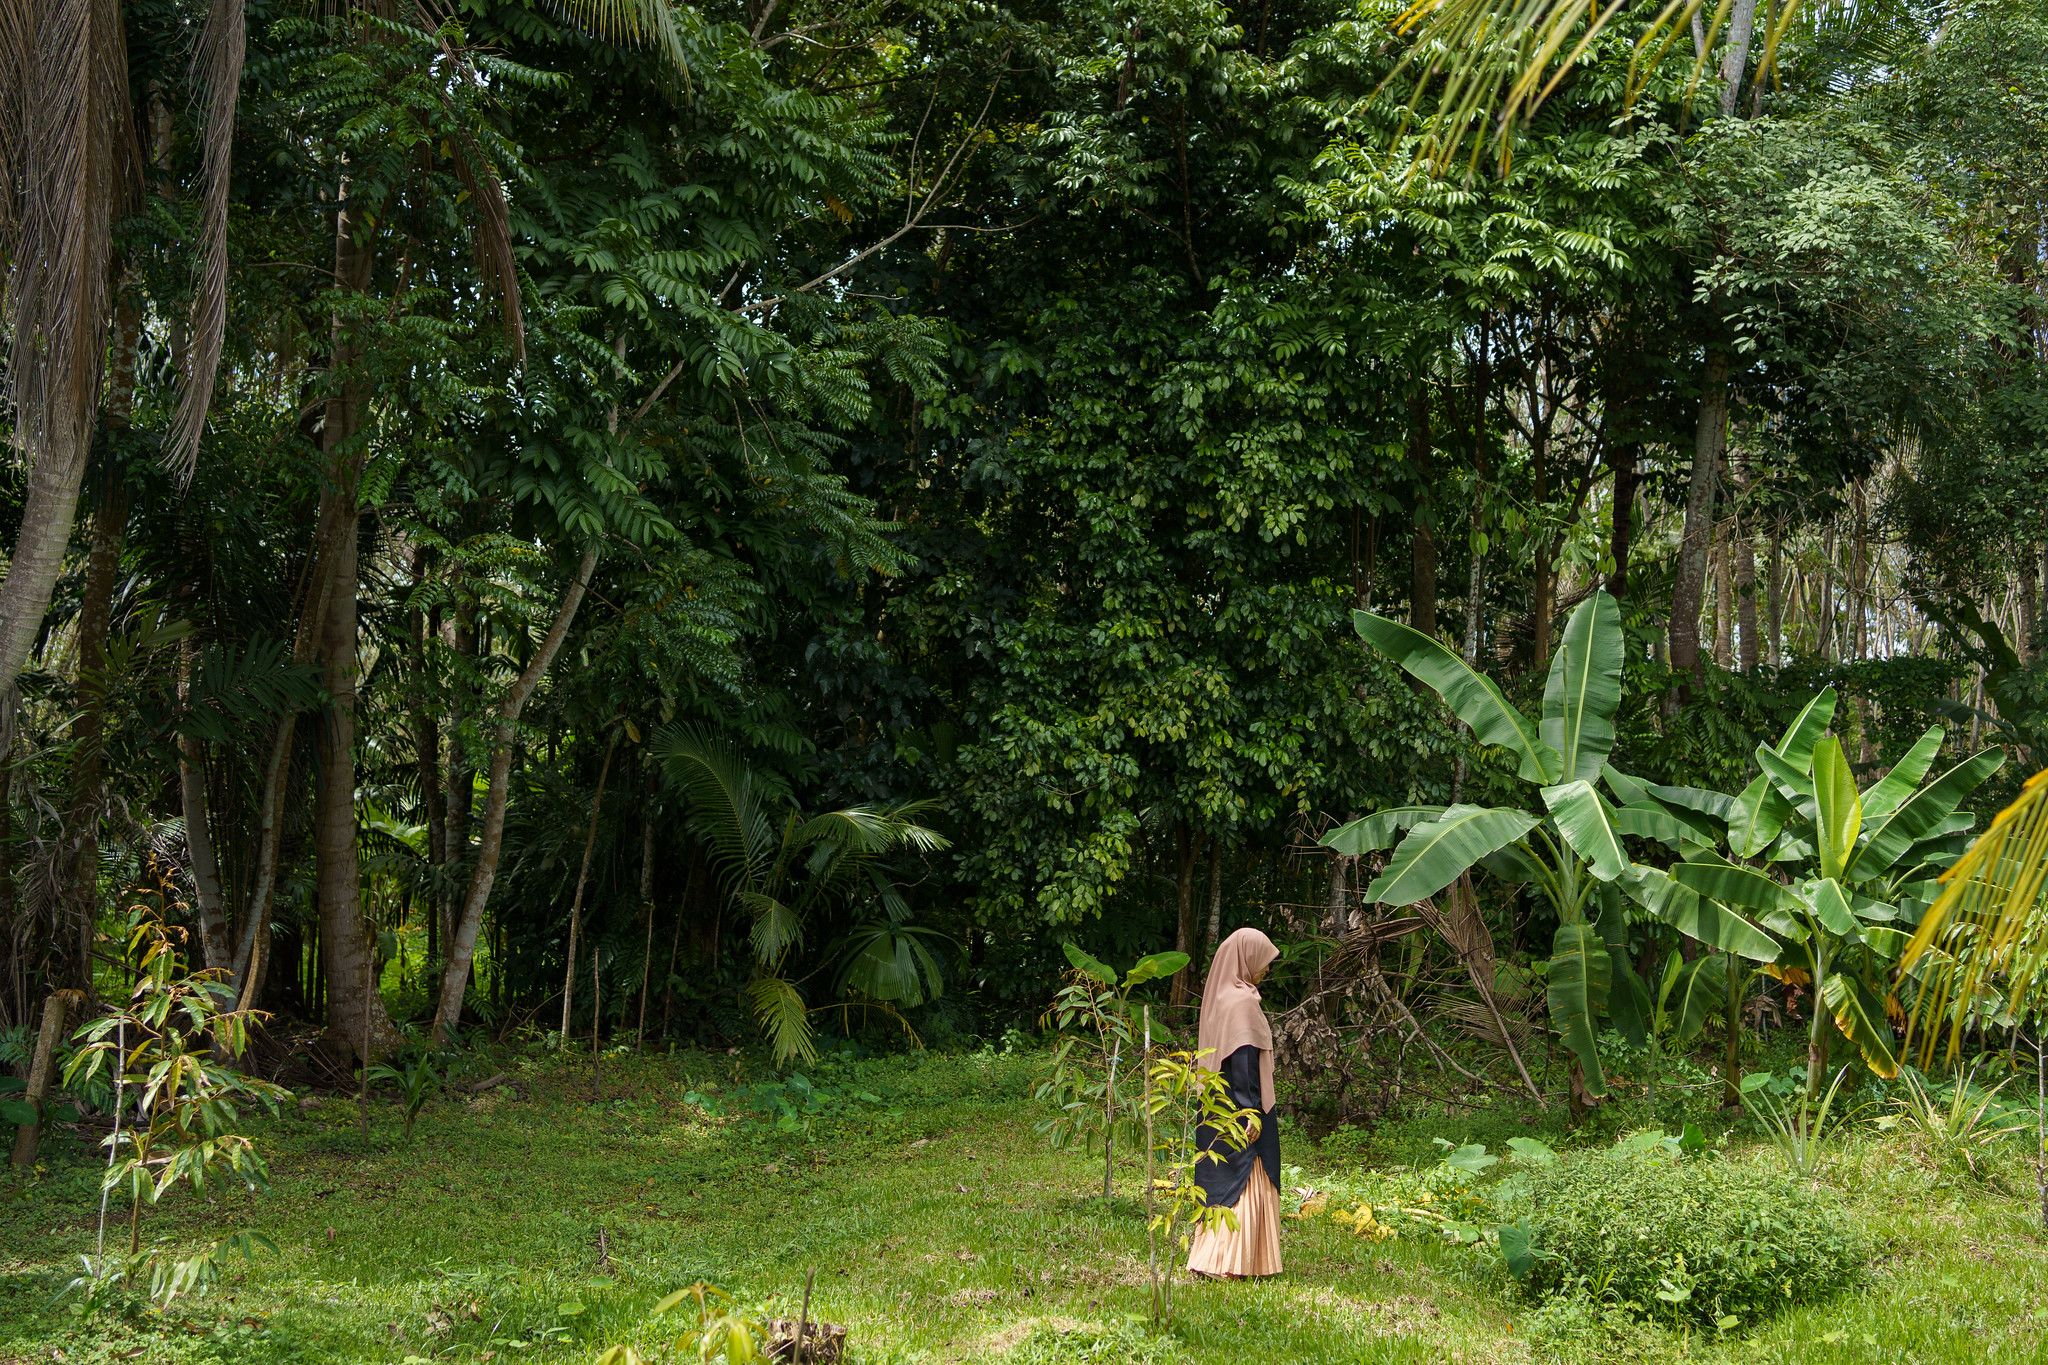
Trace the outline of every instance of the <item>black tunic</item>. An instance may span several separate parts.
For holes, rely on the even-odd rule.
[[[1260,1078],[1260,1049],[1247,1043],[1224,1060],[1221,1070],[1234,1105],[1260,1113],[1259,1136],[1241,1150],[1231,1151],[1211,1125],[1197,1127],[1197,1146],[1220,1153],[1222,1160],[1203,1159],[1195,1163],[1194,1178],[1204,1191],[1210,1207],[1235,1207],[1250,1178],[1254,1161],[1262,1161],[1277,1194],[1280,1187],[1281,1170],[1276,1118],[1273,1110],[1259,1111],[1263,1096]]]

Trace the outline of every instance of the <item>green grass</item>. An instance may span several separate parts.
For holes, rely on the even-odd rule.
[[[715,1080],[730,1096],[739,1058],[695,1053],[606,1060],[607,1103],[590,1105],[588,1068],[537,1055],[513,1063],[525,1092],[430,1103],[409,1145],[396,1108],[380,1107],[366,1147],[350,1099],[334,1099],[262,1127],[276,1182],[268,1195],[179,1196],[145,1216],[145,1233],[191,1241],[254,1227],[279,1243],[211,1297],[154,1311],[84,1317],[53,1298],[95,1240],[95,1174],[80,1143],[60,1135],[47,1144],[42,1169],[0,1203],[0,1365],[17,1361],[482,1361],[588,1361],[614,1340],[656,1341],[644,1318],[661,1295],[702,1278],[752,1300],[783,1294],[792,1315],[807,1271],[816,1270],[813,1315],[848,1324],[856,1361],[1061,1363],[1085,1356],[1047,1330],[1079,1324],[1110,1333],[1147,1313],[1146,1238],[1130,1168],[1119,1172],[1123,1197],[1106,1209],[1099,1199],[1100,1158],[1047,1152],[1033,1134],[1029,1057],[947,1056],[867,1061],[818,1073],[819,1084],[875,1096],[800,1133],[704,1114],[682,1096]],[[1848,1198],[1879,1248],[1862,1286],[1822,1303],[1796,1306],[1745,1338],[1720,1343],[1575,1309],[1532,1309],[1467,1252],[1429,1235],[1370,1243],[1323,1219],[1285,1227],[1286,1276],[1265,1284],[1178,1284],[1171,1339],[1152,1348],[1106,1340],[1085,1359],[1326,1362],[1536,1362],[1553,1359],[1844,1362],[2038,1361],[2048,1349],[2048,1254],[2027,1215],[2031,1174],[2014,1154],[2001,1168],[2013,1192],[1923,1163],[1904,1139],[1873,1134],[1847,1144],[1824,1177]],[[1295,1132],[1282,1136],[1286,1159],[1316,1172],[1489,1133],[1561,1131],[1510,1110],[1453,1120],[1422,1117],[1319,1153]],[[1729,1160],[1776,1159],[1737,1142]]]

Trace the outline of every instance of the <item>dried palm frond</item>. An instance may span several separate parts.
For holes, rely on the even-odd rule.
[[[205,102],[202,153],[204,183],[199,220],[199,250],[183,387],[163,457],[165,466],[180,482],[191,479],[214,387],[225,332],[227,269],[227,224],[237,101],[246,48],[245,0],[210,0],[207,17],[194,46],[191,75],[195,90]]]
[[[1951,1061],[1958,1055],[1966,1026],[1979,1018],[1979,1005],[1995,991],[2002,994],[2004,1011],[2017,1018],[2048,1005],[2048,908],[2043,901],[2044,885],[2048,885],[2048,770],[2031,777],[2018,797],[1940,878],[1945,888],[1926,913],[1900,961],[1897,989],[1901,997],[1914,992],[1906,1039],[1926,1024],[1920,1043],[1921,1065],[1931,1060],[1942,1021],[1946,1020]]]

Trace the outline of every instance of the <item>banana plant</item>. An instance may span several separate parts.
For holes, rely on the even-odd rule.
[[[1481,743],[1509,749],[1531,797],[1526,807],[1412,806],[1384,810],[1334,829],[1322,842],[1340,854],[1359,855],[1398,845],[1365,897],[1379,903],[1403,907],[1436,895],[1476,864],[1511,881],[1531,883],[1552,904],[1559,921],[1547,969],[1547,997],[1553,1025],[1573,1057],[1578,1080],[1588,1098],[1605,1095],[1605,1081],[1594,1041],[1601,1016],[1638,1047],[1647,1043],[1648,994],[1624,953],[1627,918],[1616,884],[1631,868],[1618,812],[1596,788],[1613,745],[1626,643],[1616,602],[1598,590],[1571,615],[1550,665],[1539,719],[1532,720],[1508,701],[1496,685],[1440,642],[1401,623],[1360,611],[1352,613],[1356,629],[1371,646],[1435,691]]]
[[[1608,767],[1604,782],[1622,805],[1616,821],[1626,832],[1661,841],[1680,856],[1667,871],[1636,863],[1618,880],[1631,897],[1670,922],[1737,922],[1768,940],[1765,970],[1782,979],[1810,984],[1818,1001],[1810,1026],[1807,1103],[1813,1103],[1827,1067],[1831,1022],[1880,1076],[1898,1074],[1897,1045],[1887,1015],[1898,1008],[1885,983],[1909,943],[1909,932],[1939,893],[1935,878],[1962,854],[1975,817],[1957,807],[2005,761],[2003,748],[1987,747],[1923,784],[1946,737],[1943,727],[1932,726],[1885,776],[1859,791],[1839,739],[1827,732],[1838,702],[1832,687],[1810,701],[1776,745],[1760,744],[1755,751],[1758,776],[1737,795],[1642,783]]]

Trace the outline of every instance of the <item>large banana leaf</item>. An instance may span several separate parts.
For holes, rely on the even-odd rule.
[[[1595,1098],[1605,1095],[1605,1082],[1595,1043],[1597,1017],[1605,1005],[1609,990],[1611,962],[1605,945],[1593,924],[1582,922],[1560,926],[1555,934],[1547,981],[1547,997],[1552,1024],[1580,1063],[1587,1093]]]
[[[1633,900],[1682,934],[1760,963],[1774,961],[1780,949],[1773,939],[1748,921],[1676,881],[1668,873],[1656,868],[1640,864],[1632,865],[1617,883]]]
[[[1325,836],[1320,842],[1339,854],[1355,856],[1389,847],[1397,834],[1419,823],[1441,817],[1445,808],[1433,806],[1406,806],[1381,810],[1342,825]]]
[[[1729,846],[1738,858],[1753,858],[1768,847],[1793,813],[1790,805],[1767,776],[1760,775],[1735,797],[1728,823]]]
[[[1540,737],[1538,727],[1511,704],[1491,681],[1468,666],[1461,657],[1441,643],[1401,623],[1356,610],[1352,615],[1357,633],[1399,666],[1439,693],[1454,714],[1466,723],[1480,742],[1510,748],[1518,755],[1518,774],[1525,780],[1547,784],[1560,780],[1563,761]]]
[[[1858,935],[1858,924],[1843,887],[1832,878],[1823,878],[1806,885],[1806,899],[1814,916],[1829,933],[1853,943]]]
[[[1539,734],[1542,741],[1561,758],[1560,782],[1590,782],[1599,776],[1606,757],[1615,744],[1614,715],[1619,706],[1625,645],[1617,603],[1603,590],[1597,590],[1572,613],[1551,664],[1543,700]]]
[[[1648,785],[1615,769],[1611,764],[1603,764],[1602,776],[1618,802],[1625,806],[1636,805],[1644,801],[1648,795]]]
[[[1961,800],[1998,770],[2005,760],[2005,749],[1994,745],[1961,762],[1901,804],[1888,818],[1873,831],[1849,862],[1847,874],[1850,878],[1867,878],[1883,874],[1916,842],[1932,833],[1943,818],[1952,813]]]
[[[1543,881],[1547,871],[1543,864],[1522,844],[1518,842],[1509,844],[1481,858],[1477,865],[1505,884],[1517,885]]]
[[[1631,835],[1661,842],[1675,849],[1682,840],[1698,832],[1683,824],[1660,804],[1647,800],[1641,804],[1625,805],[1609,812],[1612,825],[1620,834]]]
[[[1648,1044],[1650,1005],[1648,990],[1633,969],[1628,956],[1628,922],[1623,900],[1618,890],[1611,883],[1600,888],[1603,907],[1598,928],[1609,957],[1610,981],[1606,999],[1606,1010],[1609,1022],[1631,1045],[1640,1048]]]
[[[1817,843],[1823,877],[1841,878],[1855,849],[1862,822],[1861,797],[1838,738],[1829,736],[1817,743],[1813,753],[1812,776],[1817,816],[1816,821]]]
[[[1668,807],[1697,812],[1724,824],[1732,817],[1734,810],[1734,799],[1722,793],[1697,788],[1680,786],[1648,785],[1647,792]]]
[[[1462,805],[1449,808],[1439,819],[1413,826],[1382,873],[1366,891],[1368,901],[1400,906],[1411,905],[1442,890],[1479,859],[1525,836],[1538,822],[1536,817],[1520,811]]]
[[[1945,729],[1938,725],[1929,728],[1902,759],[1862,797],[1865,819],[1872,821],[1880,820],[1894,812],[1901,802],[1915,790],[1928,771],[1945,737]]]
[[[1831,723],[1837,704],[1837,693],[1833,687],[1828,687],[1810,701],[1787,729],[1773,751],[1796,775],[1808,772],[1815,745]]]
[[[1792,909],[1801,905],[1796,891],[1754,871],[1723,862],[1703,862],[1687,861],[1673,865],[1669,874],[1675,881],[1705,897],[1731,905],[1759,910]]]
[[[1806,770],[1811,766],[1812,752],[1808,750],[1806,767],[1796,767],[1769,747],[1759,744],[1754,753],[1760,767],[1798,814],[1809,820],[1818,819],[1812,781]]]
[[[1605,803],[1588,781],[1578,780],[1567,784],[1543,788],[1541,795],[1565,841],[1591,865],[1595,877],[1602,881],[1611,881],[1625,871],[1629,861]]]
[[[1897,1045],[1882,1004],[1859,981],[1842,973],[1831,973],[1822,985],[1822,998],[1840,1031],[1855,1044],[1872,1071],[1889,1080],[1898,1074]]]

